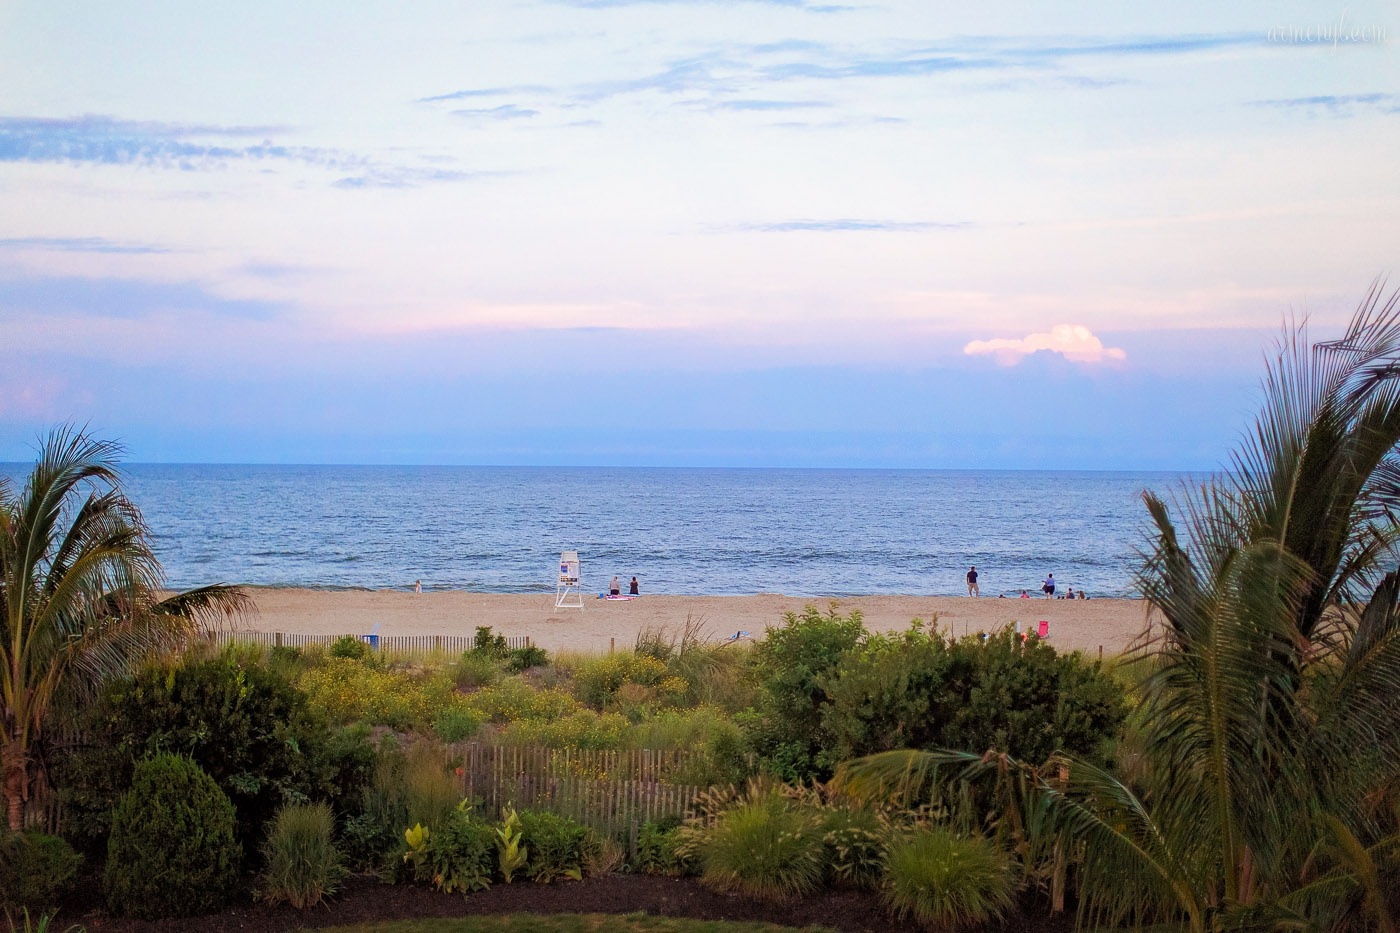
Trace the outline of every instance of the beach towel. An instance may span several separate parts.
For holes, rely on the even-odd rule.
[[[622,594],[624,595],[612,595],[605,593],[599,593],[599,599],[616,600],[628,600],[638,598],[637,596]]]

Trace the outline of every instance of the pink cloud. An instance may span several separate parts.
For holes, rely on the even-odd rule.
[[[969,355],[991,354],[1003,365],[1014,365],[1028,355],[1040,351],[1048,351],[1060,354],[1072,362],[1099,363],[1124,360],[1127,356],[1122,349],[1107,347],[1088,328],[1081,325],[1061,324],[1055,326],[1047,333],[1033,333],[1018,339],[1002,338],[972,341],[964,347],[963,353]]]

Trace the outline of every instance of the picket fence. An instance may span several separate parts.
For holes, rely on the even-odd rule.
[[[465,742],[452,748],[462,763],[456,768],[464,798],[479,800],[484,813],[496,814],[504,807],[544,809],[566,816],[616,838],[625,835],[635,844],[635,832],[644,821],[668,817],[682,818],[706,787],[672,781],[696,755],[682,750],[591,750],[489,745]]]
[[[458,653],[471,649],[475,643],[472,635],[356,635],[377,651],[419,655],[441,651]],[[217,644],[240,642],[277,647],[301,647],[313,645],[330,645],[343,635],[332,635],[232,630],[221,630],[213,633],[210,639]],[[530,647],[530,636],[505,636],[507,646],[512,649]]]

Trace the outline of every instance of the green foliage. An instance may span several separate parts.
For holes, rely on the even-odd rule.
[[[502,679],[502,664],[498,659],[471,651],[467,651],[449,667],[448,674],[459,691],[466,691],[495,684]]]
[[[783,897],[810,893],[821,884],[824,874],[824,855],[820,823],[811,810],[787,798],[774,789],[763,793],[751,794],[720,814],[711,826],[687,826],[687,833],[703,867],[702,881],[714,887],[762,897]]]
[[[466,706],[480,712],[493,722],[510,723],[526,720],[552,721],[579,710],[579,704],[569,693],[557,688],[536,689],[519,677],[511,677],[494,686],[479,690],[464,698]]]
[[[916,626],[898,635],[875,635],[845,655],[835,670],[823,679],[829,699],[822,713],[822,729],[830,745],[830,760],[838,761],[898,748],[948,748],[979,752],[993,749],[1038,763],[1060,750],[1091,756],[1115,733],[1127,712],[1123,688],[1096,664],[1085,661],[1078,653],[1062,655],[1047,643],[1032,637],[1024,643],[1009,628],[983,639],[973,636],[954,642]]]
[[[912,916],[919,922],[947,929],[960,929],[1001,917],[1011,905],[1014,880],[1006,859],[988,840],[978,837],[958,838],[940,827],[916,831],[890,844],[883,897],[898,917]]]
[[[108,904],[114,911],[144,919],[191,916],[216,911],[228,903],[236,884],[242,850],[234,835],[235,811],[230,800],[212,779],[188,758],[163,752],[136,764],[130,789],[121,799],[113,812],[105,882]]]
[[[545,811],[527,809],[520,812],[518,816],[522,843],[529,852],[525,875],[536,882],[545,883],[564,877],[581,880],[582,868],[591,834],[588,828],[566,817]]]
[[[822,839],[829,876],[838,885],[872,890],[880,883],[884,874],[886,846],[893,829],[869,809],[840,806],[833,806],[824,811],[821,823]]]
[[[507,670],[511,673],[519,673],[527,669],[549,665],[549,656],[546,650],[536,645],[527,645],[527,646],[511,650],[507,656],[506,663]]]
[[[370,646],[362,639],[350,634],[344,634],[329,645],[328,654],[334,658],[357,660],[365,660],[370,654]]]
[[[514,809],[508,809],[501,822],[495,830],[499,869],[502,880],[507,884],[512,883],[515,873],[526,865],[528,858],[528,849],[523,843],[523,832],[519,816]]]
[[[21,908],[19,915],[23,922],[18,921],[15,916],[7,915],[8,924],[10,933],[53,933],[59,928],[55,927],[57,911],[52,914],[46,913],[41,914],[37,919],[32,916],[28,908]],[[85,928],[75,924],[64,929],[63,933],[86,933]]]
[[[368,662],[341,658],[328,658],[321,664],[305,672],[297,683],[307,695],[312,708],[334,722],[347,723],[362,722],[403,731],[428,728],[434,716],[448,708],[466,708],[467,698],[459,695],[451,672],[443,670],[429,672],[386,669]]]
[[[335,820],[331,808],[323,803],[285,806],[278,811],[262,850],[266,864],[258,894],[272,904],[286,902],[298,910],[321,903],[325,897],[334,893],[345,874],[340,853],[334,843]]]
[[[638,832],[637,841],[637,853],[633,869],[648,874],[675,876],[693,875],[699,871],[695,859],[681,848],[683,830],[678,819],[649,820],[643,823]]]
[[[488,823],[472,816],[464,804],[455,807],[430,829],[418,823],[404,834],[409,849],[404,858],[412,867],[415,880],[430,882],[440,890],[450,893],[467,893],[486,889],[491,883],[496,853],[496,833]]]
[[[526,719],[510,723],[499,733],[499,739],[503,744],[540,745],[556,748],[599,750],[623,748],[627,738],[628,722],[620,715],[609,713],[600,714],[588,709],[580,709],[564,717],[547,721]]]
[[[584,661],[574,670],[574,689],[580,702],[597,710],[605,710],[612,706],[620,690],[627,684],[647,688],[656,688],[668,675],[667,664],[653,656],[645,654],[616,653]]]
[[[226,792],[237,810],[239,840],[252,846],[283,802],[303,802],[334,787],[341,763],[332,752],[332,736],[308,709],[304,695],[282,676],[235,647],[207,657],[195,652],[174,660],[146,666],[132,679],[112,683],[88,720],[97,743],[84,754],[91,760],[78,763],[79,772],[110,771],[95,789],[67,779],[61,783],[69,789],[67,803],[81,803],[75,818],[94,825],[88,833],[99,832],[114,789],[124,792],[133,761],[164,750],[187,755]]]
[[[446,743],[455,743],[474,736],[482,725],[484,718],[479,712],[468,708],[448,708],[439,712],[432,720],[432,728],[437,737]]]
[[[809,605],[800,616],[788,612],[782,626],[768,629],[763,640],[755,645],[753,662],[756,675],[763,687],[759,718],[750,722],[754,745],[770,762],[770,769],[787,779],[801,779],[830,769],[822,754],[822,711],[828,700],[826,678],[866,636],[859,610],[843,618],[832,607],[825,615]]]
[[[490,626],[478,626],[475,631],[471,652],[478,655],[503,660],[508,655],[509,651],[506,638],[500,635],[494,635]]]
[[[0,907],[46,909],[55,906],[72,887],[73,880],[82,859],[65,840],[33,830],[13,834],[0,827]]]

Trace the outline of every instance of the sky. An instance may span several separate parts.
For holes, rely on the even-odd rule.
[[[28,460],[41,434],[67,421],[123,442],[132,461],[1125,469],[1211,469],[1223,463],[1253,409],[1264,354],[1286,321],[1307,318],[1316,337],[1337,333],[1375,278],[1394,275],[1400,244],[1400,3],[943,3],[822,0],[590,0],[190,4],[0,1],[0,460]]]

